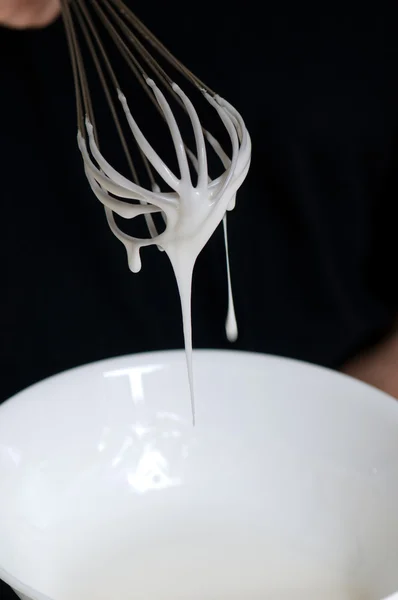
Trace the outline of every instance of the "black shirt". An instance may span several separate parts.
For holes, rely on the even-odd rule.
[[[138,14],[194,72],[235,105],[244,116],[253,140],[253,164],[229,221],[231,264],[240,336],[235,348],[284,355],[336,367],[385,333],[395,318],[397,298],[394,206],[398,196],[398,43],[394,2],[381,2],[377,11],[331,8],[329,14],[272,4],[257,10],[254,3],[244,15],[233,11],[217,14],[205,3],[182,15],[178,3],[168,2],[139,8]],[[143,271],[137,276],[128,271],[124,248],[109,231],[102,208],[87,185],[76,143],[76,122],[72,78],[62,24],[60,20],[45,30],[20,32],[0,30],[0,131],[2,216],[0,241],[1,269],[0,344],[1,361],[0,400],[49,375],[86,362],[125,353],[182,347],[179,301],[174,278],[166,256],[152,248],[143,252]],[[226,280],[222,232],[220,227],[198,260],[193,287],[194,344],[198,347],[229,348],[225,338]]]

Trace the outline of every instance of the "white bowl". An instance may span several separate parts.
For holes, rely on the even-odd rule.
[[[0,407],[0,576],[22,596],[38,600],[165,600],[243,600],[285,599],[376,600],[398,590],[398,404],[391,398],[363,384],[327,370],[284,359],[234,352],[202,351],[194,354],[197,415],[197,427],[192,427],[184,354],[179,352],[149,354],[104,361],[53,377],[20,393]]]

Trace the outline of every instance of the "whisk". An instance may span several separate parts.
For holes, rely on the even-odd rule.
[[[141,268],[140,248],[155,245],[167,254],[173,268],[180,293],[193,415],[195,420],[192,368],[191,292],[193,270],[197,257],[219,224],[223,221],[225,238],[229,297],[226,329],[229,340],[234,341],[238,334],[233,304],[228,257],[226,211],[234,209],[237,191],[247,175],[251,156],[251,141],[243,119],[236,109],[207,86],[166,49],[163,45],[121,0],[62,0],[62,12],[71,58],[75,87],[78,130],[78,145],[83,158],[85,173],[94,194],[103,205],[110,230],[125,246],[131,271],[138,272]],[[97,114],[95,85],[92,81],[92,71],[103,93],[125,157],[126,171],[116,168],[103,156],[110,151],[110,143],[100,134],[101,116]],[[152,128],[155,115],[158,120],[156,139],[162,147],[166,136],[171,141],[166,162],[141,128],[137,117],[145,103],[156,110],[144,122]],[[219,134],[213,135],[204,127],[192,102],[177,81],[190,86],[193,94],[200,96],[206,115],[210,112],[217,117]],[[129,235],[116,218],[131,220],[144,215],[149,236]],[[122,83],[111,58],[115,51],[122,57],[123,74],[128,73],[127,82]],[[208,164],[215,158],[222,173],[212,178]],[[177,124],[177,114],[186,121],[188,135],[183,137],[182,126]],[[128,124],[129,143],[122,123]],[[137,101],[139,89],[143,100]],[[178,173],[169,164],[174,162]],[[129,101],[124,92],[131,94]]]

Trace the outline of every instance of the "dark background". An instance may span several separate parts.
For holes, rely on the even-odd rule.
[[[395,206],[398,193],[398,60],[397,11],[395,3],[383,1],[368,7],[351,3],[305,7],[301,4],[244,2],[244,6],[206,1],[183,6],[173,1],[136,4],[136,13],[190,69],[235,105],[244,116],[253,140],[253,164],[248,178],[238,195],[237,209],[229,219],[231,265],[240,336],[236,348],[295,357],[335,368],[386,333],[395,319],[397,299]],[[76,144],[76,123],[72,75],[61,21],[43,31],[13,32],[0,28],[0,176],[1,180],[0,281],[0,402],[39,379],[76,365],[124,353],[182,347],[179,300],[168,257],[152,248],[142,251],[143,269],[139,276],[129,273],[124,248],[109,232],[102,208],[87,186]],[[198,347],[226,348],[224,325],[227,306],[225,260],[221,230],[216,233],[198,260],[193,289],[194,344]]]

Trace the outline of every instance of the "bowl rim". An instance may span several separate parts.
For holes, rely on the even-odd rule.
[[[275,354],[253,351],[231,349],[203,348],[193,348],[193,362],[198,357],[204,358],[208,355],[217,355],[223,358],[229,358],[233,357],[251,361],[255,360],[261,362],[265,360],[277,363],[289,363],[315,372],[327,374],[341,379],[350,381],[363,388],[369,390],[393,404],[398,404],[397,399],[385,392],[369,384],[336,369],[299,359]],[[0,403],[0,414],[3,407],[22,396],[45,383],[49,383],[66,377],[71,374],[83,372],[92,368],[101,368],[112,363],[121,361],[126,362],[131,360],[138,364],[144,361],[157,362],[161,361],[176,362],[185,357],[185,349],[170,349],[117,355],[93,361],[65,369],[35,382],[22,389]]]

